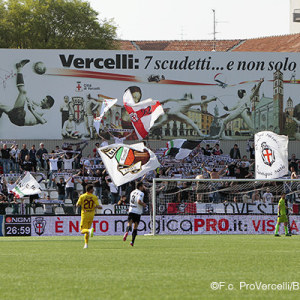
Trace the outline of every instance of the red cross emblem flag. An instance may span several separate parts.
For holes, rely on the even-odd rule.
[[[283,135],[279,135],[273,132],[269,131],[263,131],[255,134],[255,179],[274,179],[282,177],[288,174],[288,137]]]
[[[148,134],[151,128],[158,117],[164,114],[164,111],[159,101],[150,99],[145,100],[138,103],[135,103],[132,96],[130,91],[128,89],[124,94],[123,99],[123,103],[126,110],[129,115],[134,128],[139,140],[144,139]]]

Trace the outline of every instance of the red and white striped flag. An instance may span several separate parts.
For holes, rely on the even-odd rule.
[[[144,139],[148,134],[151,128],[158,117],[164,114],[164,111],[159,101],[150,99],[145,100],[138,103],[135,103],[129,90],[124,93],[123,99],[123,103],[125,108],[129,115],[134,128],[139,140]]]

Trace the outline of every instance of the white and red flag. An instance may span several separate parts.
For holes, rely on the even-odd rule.
[[[274,179],[279,178],[288,174],[288,137],[283,135],[278,135],[273,132],[269,131],[263,131],[255,134],[255,179]]]
[[[142,101],[138,103],[135,103],[129,90],[124,93],[123,99],[123,103],[126,110],[129,115],[134,128],[139,140],[144,139],[148,134],[151,128],[158,117],[164,114],[164,111],[159,101],[155,100],[149,99]]]

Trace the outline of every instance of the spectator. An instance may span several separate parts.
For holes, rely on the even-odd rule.
[[[98,135],[101,139],[100,147],[103,147],[108,146],[108,142],[106,138],[101,135],[100,136],[100,132]]]
[[[5,196],[4,194],[0,192],[0,215],[4,215],[6,214],[5,209],[5,208],[9,206],[9,202],[7,200],[6,194]]]
[[[21,164],[21,168],[22,172],[26,171],[33,172],[34,170],[33,164],[30,160],[30,158],[28,154],[27,156],[26,154],[25,159]]]
[[[82,151],[79,144],[78,146],[77,144],[75,151],[76,153],[77,151],[77,154],[75,160],[75,167],[76,169],[80,169],[80,163],[82,156]]]
[[[46,170],[47,164],[46,166],[46,161],[43,156],[43,155],[48,153],[47,149],[45,147],[44,149],[44,144],[42,143],[40,143],[40,147],[37,151],[36,155],[37,161],[39,168],[43,168],[42,169]]]
[[[75,202],[74,199],[74,195],[75,183],[73,176],[71,175],[70,177],[66,177],[65,175],[66,187],[66,198],[71,200],[74,206]]]
[[[260,192],[259,190],[255,190],[255,191],[252,195],[252,203],[256,204],[260,204],[262,200],[261,197]]]
[[[13,171],[17,173],[21,172],[20,171],[20,166],[19,162],[20,156],[20,149],[19,149],[17,144],[15,145],[13,145],[10,152],[13,168]]]
[[[37,151],[34,144],[33,146],[32,144],[30,151],[29,149],[29,154],[30,160],[33,164],[34,171],[36,172],[37,168],[37,161],[36,157]]]
[[[227,168],[227,166],[226,166],[222,169],[218,171],[217,172],[216,168],[213,168],[212,171],[207,170],[204,165],[205,164],[202,164],[203,170],[209,174],[211,179],[220,179],[220,177],[224,172]]]
[[[103,175],[101,170],[99,169],[98,168],[94,174],[94,177],[98,177],[100,179],[93,181],[93,185],[95,189],[95,194],[98,198],[98,199],[102,201],[102,184],[103,176],[105,175]]]
[[[54,188],[54,181],[52,181],[53,174],[56,173],[57,173],[58,169],[58,158],[55,158],[54,152],[53,154],[52,152],[52,157],[50,158],[48,162],[49,166],[49,188],[51,187],[51,183],[53,188]]]
[[[123,144],[125,140],[131,136],[134,132],[133,130],[129,135],[125,136],[124,137],[121,133],[117,133],[117,136],[116,136],[109,131],[108,130],[109,135],[114,139],[114,144]]]
[[[80,154],[79,152],[75,157],[71,157],[68,155],[67,154],[63,155],[63,165],[64,165],[63,169],[66,170],[72,170],[73,168],[73,163],[75,160]]]
[[[263,203],[267,204],[271,204],[273,203],[274,197],[272,193],[270,192],[270,188],[268,188],[270,187],[266,188],[266,192],[263,195],[262,200],[263,198]]]
[[[4,144],[3,143],[3,148],[1,149],[2,161],[3,169],[3,173],[6,174],[10,173],[11,167],[11,157],[10,153],[11,149],[6,146],[8,145]]]
[[[248,156],[244,155],[239,165],[240,173],[240,178],[249,178],[250,175],[251,177],[250,171],[249,173],[249,169],[253,166],[255,162],[254,161],[251,165],[250,163],[247,159],[247,157]]]
[[[118,203],[119,199],[119,192],[118,188],[111,180],[106,177],[105,179],[108,186],[109,186],[110,192],[111,203],[109,204],[114,204]]]
[[[5,179],[5,177],[3,177],[3,182],[5,189],[6,187],[8,199],[10,201],[12,201],[14,197],[13,190],[15,188],[16,184],[11,178],[8,180],[8,183]]]
[[[203,193],[206,192],[206,184],[203,182],[197,182],[196,185],[196,198],[197,202],[202,202],[203,198]],[[195,179],[204,179],[204,177],[201,173],[200,175],[197,175]]]
[[[203,155],[208,156],[210,156],[212,153],[212,149],[209,144],[206,144],[206,146],[204,149],[203,147],[201,148],[203,153]]]
[[[183,203],[187,202],[191,202],[192,198],[191,182],[184,182],[182,188],[182,189],[178,195],[178,202],[182,202]]]
[[[23,143],[22,148],[20,151],[20,159],[21,165],[25,159],[26,155],[29,155],[29,149],[28,151],[27,146],[28,145],[24,144]]]
[[[222,155],[223,153],[223,152],[220,148],[218,143],[216,143],[212,151],[212,154],[215,155]]]
[[[127,200],[126,195],[122,195],[120,199],[117,204],[118,205],[127,205],[126,200],[126,198]]]
[[[209,186],[211,193],[209,194],[209,198],[211,202],[218,203],[220,200],[220,196],[218,191],[220,186],[221,185],[217,182],[211,182]],[[224,172],[227,168],[227,166],[226,166],[222,169],[218,171],[214,168],[213,167],[212,171],[208,171],[204,166],[204,164],[202,164],[203,170],[209,174],[211,179],[220,179],[220,177]]]
[[[100,153],[99,155],[98,149],[100,148],[100,144],[98,142],[95,144],[95,148],[93,150],[93,157],[98,159],[95,160],[95,164],[98,165],[100,162],[101,158],[100,157]]]
[[[253,160],[255,159],[255,147],[253,141],[251,145],[250,145],[249,141],[248,143],[247,152],[249,152],[250,159]]]
[[[53,205],[49,204],[45,204],[47,203],[43,204],[44,214],[48,214],[49,215],[53,214]],[[51,201],[49,194],[46,198],[47,201]]]
[[[234,172],[234,177],[237,179],[241,179],[246,177],[243,177],[242,173],[241,175],[241,170],[239,166],[236,166],[234,170],[235,174]]]
[[[237,144],[234,144],[234,146],[230,151],[230,158],[235,159],[241,159],[241,156],[239,148]]]
[[[298,172],[298,168],[299,160],[297,159],[295,154],[292,154],[291,157],[291,159],[289,159],[289,169],[291,169],[291,167],[294,167],[294,170],[297,174]]]
[[[84,176],[87,176],[87,174],[85,174],[82,170],[80,171],[75,175],[78,176],[83,176],[84,180],[83,178],[83,180],[77,179],[75,180],[82,185],[83,192],[81,193],[86,193],[86,188],[89,183],[90,185],[90,181],[86,178],[84,178]]]
[[[56,182],[56,177],[54,177],[53,180],[54,183],[56,184],[58,193],[58,200],[63,200],[63,201],[65,200],[66,190],[66,180],[65,182],[64,177],[60,177],[60,181],[58,182]],[[72,176],[70,176],[70,179],[69,177],[68,181],[71,180]]]
[[[242,197],[243,203],[251,203],[252,201],[250,195],[247,193],[245,193]]]
[[[63,164],[62,159],[61,157],[58,157],[58,160],[57,165],[59,170],[62,170],[62,162]],[[58,154],[58,156],[61,151],[62,153],[62,151],[58,145],[56,146],[55,147],[54,153]]]

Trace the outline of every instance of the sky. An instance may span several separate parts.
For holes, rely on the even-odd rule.
[[[99,13],[99,19],[114,19],[114,23],[118,26],[117,32],[118,38],[124,40],[202,40],[213,39],[213,8],[215,11],[217,39],[246,39],[267,36],[289,34],[289,0],[185,0],[181,1],[177,0],[88,0],[92,8]]]

